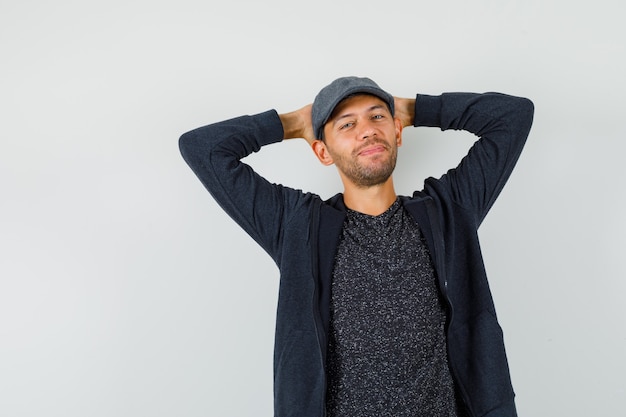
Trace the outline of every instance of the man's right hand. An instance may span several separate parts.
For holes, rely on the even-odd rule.
[[[279,116],[283,126],[284,134],[284,139],[301,138],[305,139],[310,145],[317,140],[314,135],[312,124],[312,118],[311,114],[312,108],[312,104],[309,104],[300,109],[292,112],[281,114]]]

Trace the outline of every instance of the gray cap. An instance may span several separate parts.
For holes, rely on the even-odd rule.
[[[371,94],[378,97],[388,104],[392,116],[394,113],[394,100],[393,96],[381,89],[375,82],[368,78],[363,78],[351,76],[336,79],[332,83],[325,87],[319,92],[314,101],[312,107],[312,125],[314,132],[316,138],[321,138],[322,130],[337,105],[344,99],[350,95],[360,93]]]

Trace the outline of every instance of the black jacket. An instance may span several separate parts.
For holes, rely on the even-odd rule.
[[[424,232],[435,266],[440,288],[448,307],[447,339],[449,362],[453,376],[471,416],[515,416],[514,394],[511,384],[501,329],[498,323],[482,259],[477,230],[508,178],[521,152],[532,123],[533,105],[529,100],[500,94],[447,93],[440,96],[417,95],[414,125],[470,131],[479,137],[459,165],[438,179],[430,178],[425,181],[424,189],[402,199],[405,207]],[[209,125],[184,134],[180,140],[180,149],[186,161],[223,209],[262,246],[277,264],[281,275],[276,326],[274,362],[275,416],[319,417],[324,415],[326,384],[325,367],[329,312],[330,283],[335,253],[345,214],[342,194],[323,202],[317,195],[268,182],[240,160],[265,145],[281,141],[283,137],[282,125],[275,110],[256,115],[241,117]]]

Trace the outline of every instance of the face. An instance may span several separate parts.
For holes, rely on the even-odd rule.
[[[365,95],[358,95],[345,100],[338,105],[324,128],[324,142],[318,141],[315,145],[314,149],[320,161],[326,165],[335,164],[343,180],[361,188],[371,187],[384,183],[390,178],[395,166],[397,158],[397,149],[401,142],[401,126],[399,121],[393,118],[385,102],[375,96]]]

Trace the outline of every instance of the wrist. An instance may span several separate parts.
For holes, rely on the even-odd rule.
[[[397,98],[396,96],[394,106],[395,104],[395,116],[400,120],[403,127],[409,126],[413,126],[415,118],[415,106],[416,100],[409,98]]]
[[[310,104],[300,109],[288,113],[280,114],[279,116],[283,125],[284,139],[299,138],[303,138],[309,142],[311,142],[315,140],[312,127],[311,114],[312,105]]]
[[[283,136],[284,139],[298,138],[302,137],[302,123],[299,116],[297,111],[289,112],[290,113],[278,114],[281,121],[283,128],[284,135]]]

